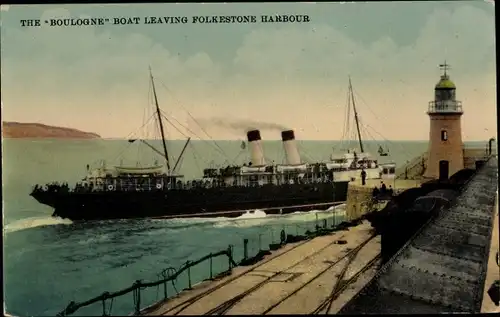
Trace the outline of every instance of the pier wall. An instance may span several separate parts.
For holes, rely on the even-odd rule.
[[[424,152],[424,153],[416,157],[407,163],[396,170],[396,179],[408,179],[412,180],[421,179],[427,167],[428,163],[428,152]],[[487,147],[484,148],[463,148],[464,169],[465,168],[475,169],[475,162],[481,160],[485,160],[489,157]],[[492,150],[495,152],[495,149]]]
[[[487,160],[489,155],[488,156],[487,149],[475,148],[465,148],[463,158],[464,156],[464,168],[476,169],[475,168],[475,162],[479,160]]]
[[[363,186],[353,183],[349,183],[348,188],[346,206],[346,221],[351,221],[357,219],[361,217],[372,209],[372,196],[373,186]]]
[[[424,151],[424,153],[416,157],[410,161],[406,164],[396,170],[396,179],[417,179],[421,178],[424,172],[427,165],[428,153]]]
[[[348,189],[346,201],[346,221],[350,221],[355,220],[376,209],[383,207],[383,205],[374,205],[372,201],[373,189],[376,187],[380,188],[380,180],[371,179],[366,181],[366,185],[362,185],[360,181],[353,181],[348,184]],[[396,194],[410,188],[417,187],[421,184],[420,180],[407,180],[396,179],[392,180],[383,180],[387,187],[391,186]]]
[[[365,288],[341,309],[340,314],[357,314],[369,312],[377,314],[434,313],[457,312],[480,313],[481,307],[495,212],[496,193],[498,185],[498,163],[496,157],[492,157],[478,172],[467,186],[453,207],[443,211],[435,218],[421,228],[419,232],[385,265],[381,269]]]

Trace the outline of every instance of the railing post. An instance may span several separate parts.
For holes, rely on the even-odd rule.
[[[137,280],[134,284],[136,287],[133,292],[134,296],[135,310],[135,314],[138,315],[140,314],[140,304],[141,300],[140,287],[141,281],[139,280]]]
[[[166,274],[166,270],[163,270],[162,273],[163,279],[165,280],[163,284],[164,292],[164,299],[167,299],[168,297],[167,289],[167,285],[168,281],[166,280],[167,278]]]
[[[244,238],[243,243],[244,250],[243,250],[244,252],[243,259],[246,260],[248,256],[248,239]]]
[[[188,289],[191,289],[192,288],[191,279],[191,264],[190,266],[191,261],[187,261],[186,265],[187,265],[188,282]]]
[[[233,257],[233,252],[232,245],[229,245],[228,248],[228,270],[229,272],[232,268],[232,261],[234,260]]]
[[[323,228],[326,229],[327,227],[327,219],[325,219],[327,218],[323,219]]]
[[[212,253],[210,253],[210,279],[213,279],[213,260]]]
[[[318,221],[319,221],[318,217],[318,213],[315,213],[315,226],[316,232],[318,231],[319,227]]]
[[[103,315],[101,316],[108,316],[107,312],[106,311],[106,300],[104,299],[103,298],[102,303]]]

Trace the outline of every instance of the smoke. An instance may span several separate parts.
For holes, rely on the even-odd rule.
[[[241,134],[245,134],[249,131],[254,129],[272,131],[278,131],[289,130],[286,126],[280,124],[268,122],[262,122],[245,119],[236,119],[226,118],[212,117],[214,118],[202,119],[197,119],[198,123],[205,128],[216,126],[217,127],[235,131]]]

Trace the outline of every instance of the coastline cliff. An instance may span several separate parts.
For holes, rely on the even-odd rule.
[[[2,130],[2,136],[5,138],[50,138],[73,139],[92,139],[101,138],[97,133],[86,132],[71,128],[53,126],[37,123],[4,122],[4,120]]]

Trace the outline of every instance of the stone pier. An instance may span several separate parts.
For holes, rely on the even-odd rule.
[[[381,179],[371,179],[367,180],[365,185],[361,185],[361,180],[352,181],[348,184],[348,188],[346,204],[346,220],[349,221],[358,219],[367,213],[373,210],[374,207],[372,203],[373,191],[374,187],[380,188],[381,183]],[[383,181],[387,187],[391,186],[396,194],[407,189],[420,186],[421,180],[384,179]]]
[[[282,314],[310,314],[319,310],[335,313],[373,277],[379,265],[378,256],[380,252],[380,236],[373,236],[371,225],[367,221],[357,226],[325,236],[317,237],[311,240],[286,245],[252,266],[234,268],[231,275],[215,281],[203,282],[195,286],[190,290],[183,291],[177,296],[142,310],[140,315],[166,315],[241,314],[245,315]],[[322,306],[338,283],[339,276],[343,273],[342,281],[351,281],[346,288],[331,300],[331,304]],[[350,255],[359,245],[364,245],[354,255]]]
[[[369,312],[377,314],[436,313],[451,313],[455,312],[474,313],[495,309],[485,302],[484,289],[489,287],[486,282],[488,279],[493,280],[499,269],[492,264],[492,250],[496,247],[491,248],[494,227],[496,195],[498,184],[498,166],[497,157],[490,158],[468,184],[452,208],[441,211],[439,215],[423,227],[377,274],[375,278],[339,312],[345,314],[360,314]]]
[[[500,268],[496,262],[496,255],[499,250],[499,223],[498,200],[498,192],[497,190],[496,198],[495,215],[493,223],[493,228],[488,260],[486,278],[484,287],[483,298],[481,309],[481,313],[487,313],[500,312],[500,306],[496,306],[490,297],[488,291],[493,283],[497,280],[500,280]]]

